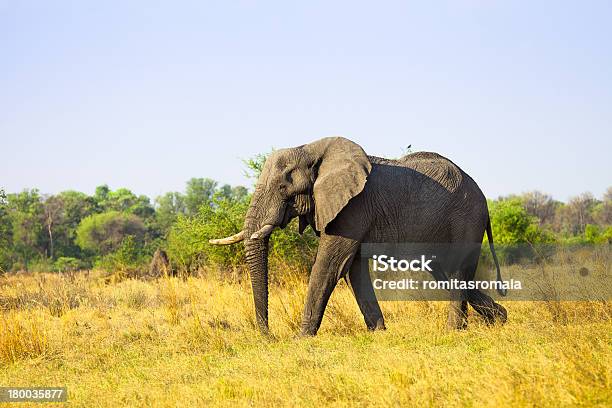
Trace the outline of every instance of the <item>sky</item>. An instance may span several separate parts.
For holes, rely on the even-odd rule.
[[[317,1],[300,2],[230,1],[0,1],[0,187],[11,193],[34,187],[47,194],[73,189],[92,194],[97,185],[108,184],[112,189],[126,187],[152,198],[168,191],[182,191],[189,177],[209,177],[222,183],[250,185],[242,160],[273,149],[300,145],[328,136],[340,135],[359,143],[368,154],[399,158],[409,144],[414,151],[435,151],[451,159],[474,178],[488,198],[538,189],[564,201],[587,190],[599,198],[612,183],[612,2],[514,1],[473,0],[401,2]]]

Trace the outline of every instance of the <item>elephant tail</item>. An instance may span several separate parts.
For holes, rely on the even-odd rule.
[[[487,237],[496,268],[497,274],[496,278],[498,282],[502,282],[502,278],[498,259],[495,251],[492,232],[490,216],[487,221],[486,230]],[[504,288],[498,288],[497,291],[502,296],[506,296],[508,291]]]

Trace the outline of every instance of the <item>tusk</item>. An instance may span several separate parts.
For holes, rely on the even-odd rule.
[[[228,245],[236,243],[241,241],[244,240],[244,235],[245,235],[244,231],[240,231],[240,232],[231,236],[225,238],[219,239],[211,239],[210,238],[209,243],[215,245]]]
[[[259,239],[264,238],[271,234],[275,227],[274,225],[266,224],[259,230],[253,234],[251,235],[250,239]]]

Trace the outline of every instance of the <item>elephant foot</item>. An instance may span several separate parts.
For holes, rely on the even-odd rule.
[[[490,297],[483,293],[478,291],[474,291],[470,293],[470,304],[483,318],[488,325],[492,325],[497,322],[504,324],[507,320],[507,312],[505,308],[496,302]]]
[[[462,318],[454,317],[449,316],[447,320],[447,330],[451,331],[462,330],[466,330],[467,328],[467,320],[466,318]]]
[[[476,310],[481,314],[485,321],[487,325],[492,325],[497,322],[501,324],[506,323],[507,319],[507,312],[504,307],[497,303],[492,304],[481,308],[481,310]]]
[[[310,324],[302,324],[301,329],[299,333],[299,337],[311,337],[316,336],[316,335],[318,331],[318,327]]]
[[[386,330],[386,325],[385,327],[384,319],[381,317],[375,320],[373,319],[368,322],[366,322],[367,327],[369,331],[384,330]]]

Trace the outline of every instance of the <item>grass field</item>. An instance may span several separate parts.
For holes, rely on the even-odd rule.
[[[307,282],[297,275],[271,287],[270,305],[271,337],[261,337],[255,328],[249,280],[216,278],[213,271],[201,278],[107,281],[97,274],[84,272],[72,274],[6,275],[0,278],[0,386],[68,386],[70,406],[198,406],[202,405],[243,406],[295,405],[378,406],[612,406],[612,305],[592,302],[555,303],[533,302],[505,302],[510,318],[505,326],[486,327],[471,310],[467,331],[449,332],[445,331],[446,304],[430,302],[386,302],[382,304],[388,329],[383,332],[367,332],[352,295],[343,282],[333,294],[317,338],[295,338]]]

